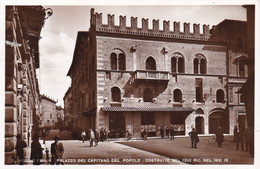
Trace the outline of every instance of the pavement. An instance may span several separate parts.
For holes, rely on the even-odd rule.
[[[63,143],[65,151],[63,155],[64,164],[69,165],[80,165],[103,164],[101,165],[121,164],[125,165],[146,164],[152,165],[153,164],[183,165],[190,164],[254,164],[254,158],[251,157],[249,153],[244,151],[235,149],[236,144],[231,141],[227,141],[221,148],[214,144],[212,145],[207,142],[210,137],[202,136],[200,138],[197,149],[190,147],[190,141],[189,137],[185,137],[177,137],[173,140],[156,138],[150,138],[146,141],[140,140],[133,140],[127,141],[123,139],[102,142],[98,142],[98,146],[90,147],[89,141],[83,142],[79,140],[59,140]],[[51,144],[55,141],[51,140],[47,140],[44,145],[42,140],[40,140],[43,149],[43,157],[42,164],[46,165],[50,164],[46,160],[46,148],[50,150]],[[26,151],[26,160],[25,164],[32,164],[32,161],[28,160],[30,156],[30,148],[28,147]],[[54,136],[59,131],[52,131],[50,136]],[[59,133],[61,137],[63,133]],[[228,136],[224,137],[228,139]],[[50,157],[50,151],[48,156]],[[68,134],[64,132],[65,135]]]

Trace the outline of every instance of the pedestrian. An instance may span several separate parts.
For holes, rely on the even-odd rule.
[[[162,126],[161,125],[159,129],[161,137],[162,138],[164,138],[164,130]]]
[[[169,129],[166,125],[165,134],[166,137],[164,138],[169,138]]]
[[[19,134],[15,137],[17,137],[17,141],[16,148],[15,147],[17,155],[19,158],[19,164],[22,165],[24,164],[24,160],[25,154],[24,148],[28,147],[27,146],[26,142],[23,140],[22,139],[22,138],[20,134]]]
[[[107,129],[107,140],[109,143],[110,139],[110,131],[111,130]]]
[[[170,131],[170,140],[174,140],[174,139],[175,132],[173,126],[171,126]]]
[[[64,148],[62,142],[58,141],[60,140],[60,137],[59,136],[55,136],[54,139],[54,143],[51,144],[51,163],[52,165],[57,164],[55,165],[63,164],[62,156],[64,152]]]
[[[86,138],[86,133],[84,129],[81,134],[81,137],[83,142],[83,144]]]
[[[217,130],[215,133],[216,139],[218,146],[219,147],[221,147],[223,142],[224,142],[224,136],[222,130],[221,126],[220,128],[219,126]]]
[[[33,140],[33,142],[31,144],[31,155],[30,159],[33,160],[33,165],[40,165],[40,164],[42,157],[42,150],[43,150],[39,141],[39,138],[38,134],[35,134]]]
[[[194,127],[191,132],[188,133],[189,137],[190,135],[191,143],[191,148],[197,148],[197,143],[199,142],[199,138],[195,129]]]
[[[95,146],[97,146],[99,141],[99,136],[100,138],[99,134],[98,129],[95,129],[94,135],[95,133]]]
[[[243,141],[244,143],[243,137],[243,133],[240,129],[237,134],[236,141],[236,150],[239,150],[239,144],[241,144],[241,149],[244,150],[244,146],[243,143],[244,145]]]
[[[234,142],[236,142],[236,138],[238,130],[237,126],[235,126],[234,129]]]
[[[129,128],[128,127],[126,133],[127,141],[132,139],[132,134]]]
[[[90,147],[94,146],[93,145],[94,140],[95,142],[95,134],[92,129],[89,129],[89,135]]]
[[[144,129],[144,138],[142,139],[147,140],[148,135],[148,133],[149,135],[148,130]]]
[[[104,139],[104,129],[103,126],[100,130],[100,141],[102,141],[103,143]]]

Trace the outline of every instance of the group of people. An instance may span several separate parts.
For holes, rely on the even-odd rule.
[[[170,140],[174,140],[175,132],[173,126],[172,126],[169,128],[166,126],[164,130],[163,126],[160,126],[159,129],[161,138],[170,138]]]
[[[95,143],[95,146],[99,146],[98,145],[99,141],[101,142],[105,141],[109,141],[109,139],[110,131],[106,128],[102,127],[99,132],[98,129],[95,129],[94,131],[91,129],[90,128],[87,134],[86,130],[84,130],[82,131],[81,136],[83,143],[88,139],[89,139],[90,145],[90,147],[94,146],[93,144]]]
[[[239,131],[239,130],[236,125],[234,128],[234,142],[236,142],[236,150],[239,150],[240,148],[238,147],[241,147],[242,152],[243,151],[249,151],[251,155],[253,153],[251,152],[253,148],[251,148],[253,144],[254,143],[250,143],[254,140],[253,135],[253,131],[249,128],[245,129],[244,131],[242,130]]]
[[[51,144],[51,160],[50,164],[63,164],[62,160],[62,156],[64,152],[64,148],[62,142],[59,142],[60,138],[59,136],[55,136],[54,138],[55,142]],[[35,134],[33,138],[33,140],[31,144],[31,151],[30,160],[34,161],[33,162],[33,165],[39,165],[41,164],[41,160],[43,156],[43,149],[40,142],[39,143],[39,138],[38,134]],[[17,137],[17,141],[16,148],[17,156],[19,159],[19,164],[22,165],[24,164],[26,153],[25,148],[27,148],[27,144],[26,143],[22,138],[20,134],[18,134]],[[48,164],[49,162],[49,158],[47,148],[46,150],[46,158]]]

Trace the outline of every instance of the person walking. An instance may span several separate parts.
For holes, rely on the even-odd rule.
[[[215,134],[217,143],[219,148],[220,147],[222,146],[222,142],[224,141],[224,136],[222,130],[221,126],[220,128],[219,126]]]
[[[174,140],[174,139],[175,132],[173,126],[171,126],[170,131],[170,140]]]
[[[104,129],[103,126],[100,130],[100,141],[102,141],[103,143],[104,139]]]
[[[159,129],[161,137],[162,138],[164,138],[164,130],[162,126],[161,125]]]
[[[236,140],[238,129],[236,125],[234,128],[234,142],[236,142]]]
[[[42,131],[43,144],[45,144],[46,133],[46,129],[43,128]]]
[[[166,125],[165,132],[165,138],[169,138],[169,129]]]
[[[95,137],[95,146],[98,146],[99,138],[100,137],[99,134],[98,129],[95,129],[95,133],[94,131]]]
[[[127,141],[132,139],[132,134],[129,128],[128,127],[126,133]]]
[[[86,138],[86,133],[84,129],[81,134],[81,136],[83,143],[85,142]]]
[[[22,165],[24,164],[24,157],[25,155],[24,148],[28,147],[27,146],[26,142],[23,140],[22,139],[21,135],[19,134],[15,137],[17,137],[17,141],[16,148],[15,147],[17,155],[19,158],[19,164]]]
[[[39,140],[39,136],[36,134],[33,139],[33,142],[31,144],[31,155],[30,159],[33,160],[33,165],[40,165],[42,157],[42,152],[43,148],[42,148],[40,143]]]
[[[89,135],[90,147],[94,146],[93,145],[93,143],[95,139],[95,134],[92,129],[89,129]]]
[[[191,143],[191,148],[197,148],[197,143],[199,142],[199,138],[195,129],[194,127],[191,132],[188,133],[189,137],[190,135]]]
[[[52,165],[57,164],[57,165],[59,164],[63,164],[62,157],[62,156],[64,152],[64,148],[62,142],[59,142],[60,138],[59,136],[55,136],[54,139],[54,143],[51,144],[51,163]]]

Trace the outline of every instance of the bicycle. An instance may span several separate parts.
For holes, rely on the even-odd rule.
[[[216,144],[217,143],[216,138],[216,136],[215,135],[211,135],[213,136],[209,138],[208,141],[209,144]],[[225,140],[226,141],[224,137],[222,144],[225,144]]]

